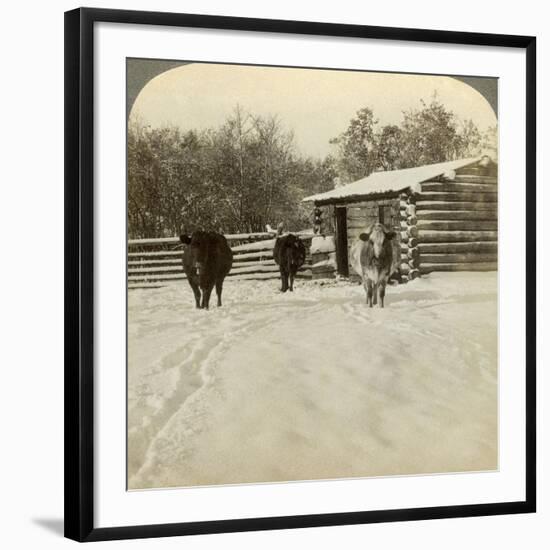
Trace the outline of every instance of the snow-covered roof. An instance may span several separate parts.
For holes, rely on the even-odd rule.
[[[394,192],[399,192],[409,188],[416,192],[421,192],[420,184],[426,181],[442,175],[446,173],[478,162],[482,157],[469,158],[398,170],[379,172],[375,172],[367,177],[329,191],[304,198],[303,202],[316,201],[327,201],[333,199],[339,199]]]

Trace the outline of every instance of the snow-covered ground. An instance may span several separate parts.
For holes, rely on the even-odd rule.
[[[367,308],[363,287],[344,282],[297,281],[294,293],[279,294],[277,281],[226,281],[223,308],[197,311],[187,281],[159,289],[129,291],[128,352],[129,485],[130,489],[215,484],[487,470],[497,469],[497,273],[440,273],[387,289],[385,309]]]

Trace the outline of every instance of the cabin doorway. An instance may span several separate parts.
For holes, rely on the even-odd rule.
[[[378,207],[379,210],[378,221],[384,225],[390,230],[393,228],[393,224],[392,207],[387,205],[383,205]]]
[[[337,270],[340,275],[345,277],[349,277],[348,250],[347,227],[347,207],[335,207],[336,243],[336,256]]]

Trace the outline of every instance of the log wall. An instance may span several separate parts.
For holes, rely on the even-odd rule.
[[[402,245],[400,247],[400,261],[399,274],[402,280],[411,280],[417,278],[420,274],[419,268],[420,262],[420,252],[418,246],[418,220],[416,202],[414,196],[409,193],[402,193],[400,196],[400,233]]]
[[[436,271],[490,271],[498,269],[498,179],[496,175],[478,175],[472,167],[457,171],[455,178],[451,181],[442,179],[426,182],[421,185],[422,192],[410,197],[416,204],[418,263],[420,275]]]

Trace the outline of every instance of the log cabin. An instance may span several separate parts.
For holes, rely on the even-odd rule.
[[[395,276],[401,283],[435,271],[491,271],[497,269],[498,238],[498,166],[488,155],[478,157],[463,159],[411,168],[373,173],[367,177],[329,191],[304,198],[303,202],[312,202],[314,207],[323,211],[324,235],[333,235],[335,251],[335,271],[341,276],[355,278],[349,259],[349,251],[353,242],[366,227],[377,221],[396,231],[394,253],[400,256],[400,266]]]

